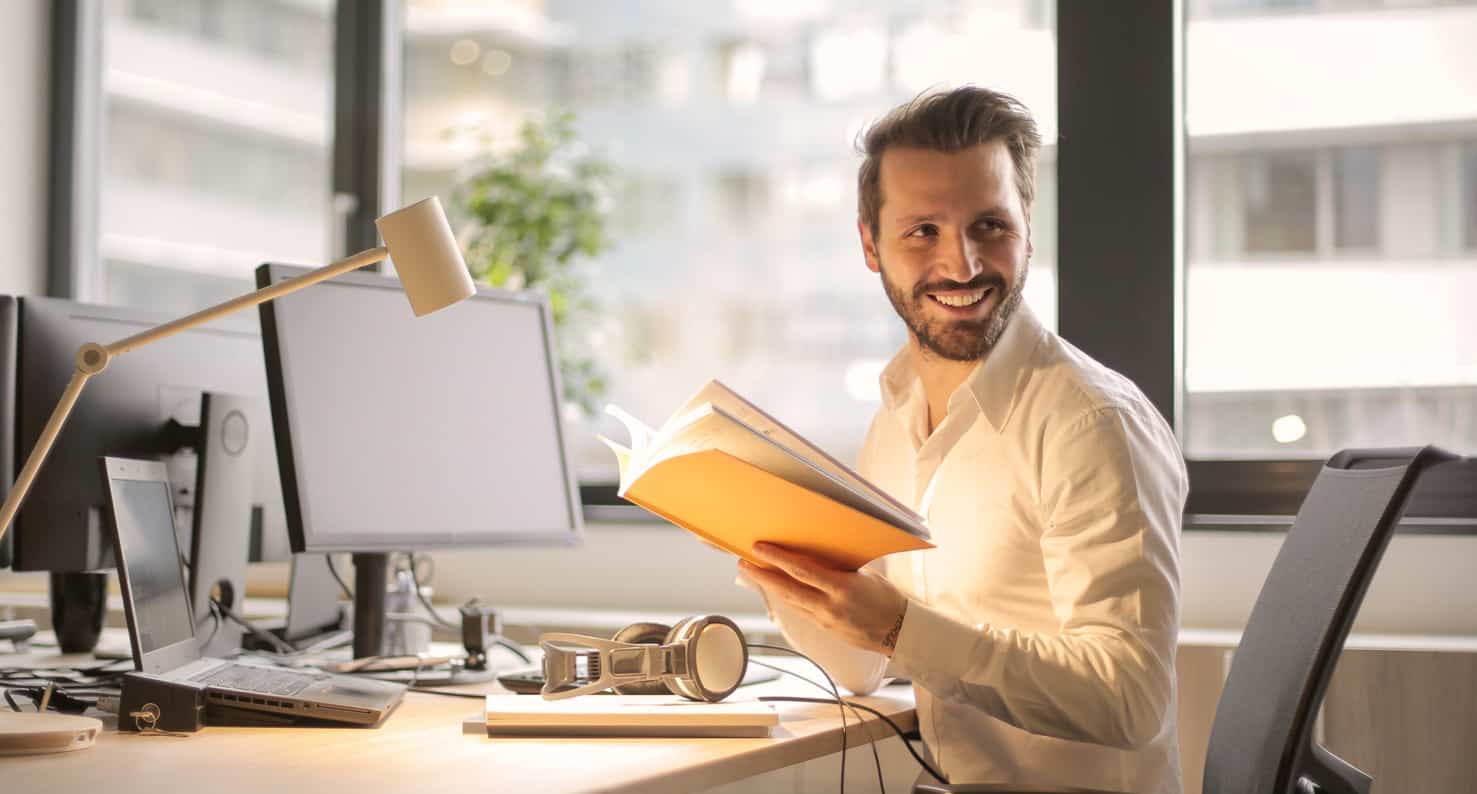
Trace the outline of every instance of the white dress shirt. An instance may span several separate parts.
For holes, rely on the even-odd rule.
[[[1178,794],[1181,790],[1175,722],[1174,665],[1178,620],[1178,541],[1188,480],[1174,433],[1139,389],[1049,331],[1022,305],[987,358],[950,397],[946,419],[929,435],[927,399],[907,347],[882,374],[882,403],[860,455],[861,475],[926,515],[936,549],[889,556],[873,564],[910,598],[892,659],[848,645],[776,600],[773,615],[792,644],[820,661],[839,683],[856,693],[872,692],[888,674],[913,679],[921,734],[950,782],[990,782],[1099,788],[1141,794]]]

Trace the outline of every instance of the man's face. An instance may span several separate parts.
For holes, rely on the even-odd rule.
[[[882,201],[876,235],[863,223],[858,223],[868,268],[880,274],[890,301],[924,351],[952,361],[978,361],[995,345],[1021,300],[1030,255],[1029,208],[1023,206],[1015,184],[1013,161],[1003,142],[993,141],[952,153],[915,148],[890,148],[883,154],[879,173]]]

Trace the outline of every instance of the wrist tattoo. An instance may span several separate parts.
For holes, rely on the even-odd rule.
[[[899,614],[896,621],[892,627],[887,633],[883,639],[883,644],[886,649],[890,650],[894,650],[901,630],[906,612],[906,607]]]

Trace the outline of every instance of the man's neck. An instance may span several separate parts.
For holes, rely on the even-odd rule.
[[[943,358],[923,348],[915,338],[911,343],[915,365],[924,388],[929,410],[928,423],[928,432],[930,436],[947,416],[949,400],[958,387],[966,380],[983,359],[972,361],[955,361]]]

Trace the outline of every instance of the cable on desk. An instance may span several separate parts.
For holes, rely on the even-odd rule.
[[[212,628],[206,638],[199,644],[202,649],[207,648],[218,632],[222,623],[220,615],[216,608],[214,599],[211,599],[207,604],[208,611],[213,622]]]
[[[422,591],[420,579],[416,569],[417,558],[415,552],[407,553],[409,571],[417,598],[436,624],[447,629],[459,632],[461,627],[440,617],[429,600]],[[432,564],[432,573],[434,573],[434,562],[429,558],[422,558]]]
[[[409,571],[417,598],[436,626],[459,633],[463,630],[461,626],[446,620],[439,615],[432,604],[422,591],[420,578],[416,568],[417,558],[416,553],[407,553]],[[532,659],[516,644],[499,635],[493,635],[488,638],[491,642],[504,648],[518,657],[525,664],[532,664]],[[432,565],[431,571],[434,575],[434,565],[433,558],[423,556],[424,560]]]
[[[828,691],[825,686],[814,680],[787,669],[750,658],[749,663],[791,676],[824,691]],[[867,733],[869,746],[874,759],[874,764],[879,785],[879,794],[887,794],[879,755],[876,746],[876,737],[869,728]],[[859,726],[864,722],[855,705],[848,701],[837,700],[850,708]],[[820,699],[809,699],[803,702],[815,702],[828,703],[832,701]],[[767,702],[775,698],[760,697],[760,702]]]
[[[441,696],[482,700],[486,700],[487,694],[450,691],[446,691],[428,687],[409,686],[408,691]]]
[[[818,663],[803,653],[787,647],[757,643],[750,643],[745,646],[751,649],[760,649],[777,651],[804,659],[816,668],[826,680],[833,695],[841,716],[841,766],[839,790],[840,794],[844,794],[845,786],[847,735],[846,711],[837,687],[828,672]]]
[[[885,722],[903,740],[903,744],[914,758],[927,773],[941,783],[947,783],[939,771],[930,765],[912,746],[907,738],[907,734],[889,717],[875,708],[859,703],[847,701],[848,705],[875,715]],[[832,703],[830,699],[781,696],[763,696],[757,699],[763,702],[773,701],[819,703],[823,704]]]
[[[224,605],[217,599],[212,598],[211,602],[215,609],[227,618],[241,626],[254,637],[268,644],[279,654],[287,656],[298,654],[298,650],[276,636],[259,628]]]
[[[340,574],[337,569],[331,554],[324,555],[328,570],[339,586],[347,599],[352,602],[354,599],[354,594]]]

